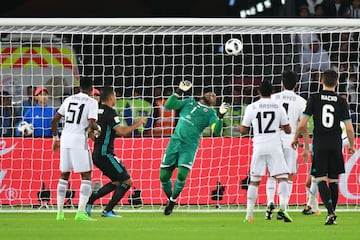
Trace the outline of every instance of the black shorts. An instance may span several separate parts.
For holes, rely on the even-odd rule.
[[[321,177],[326,176],[330,178],[337,179],[338,175],[345,172],[343,156],[342,152],[342,148],[337,147],[335,148],[316,148],[314,145],[314,150],[312,163],[311,170],[311,175],[315,177]]]
[[[103,173],[105,175],[110,178],[112,182],[116,181],[123,182],[131,178],[125,166],[122,161],[112,154],[102,155],[93,154],[93,161],[96,167],[98,167]]]

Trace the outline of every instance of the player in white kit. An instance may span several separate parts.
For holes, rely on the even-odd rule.
[[[287,114],[291,128],[291,133],[287,135],[284,131],[280,133],[282,146],[284,155],[287,165],[289,169],[288,181],[287,181],[289,189],[289,200],[291,195],[292,189],[292,183],[293,175],[297,173],[298,167],[297,168],[298,151],[293,149],[291,146],[291,143],[293,138],[299,121],[306,106],[306,100],[294,92],[298,79],[296,72],[292,71],[285,71],[282,75],[282,85],[283,89],[281,92],[273,94],[271,98],[279,103],[285,110]],[[265,219],[270,220],[272,217],[272,213],[275,208],[274,203],[274,199],[276,187],[276,180],[272,177],[268,177],[266,185],[267,201],[267,208],[265,216]],[[305,162],[307,162],[309,158],[309,139],[307,131],[303,136],[304,140],[304,144],[303,157]]]
[[[285,161],[282,149],[280,135],[280,130],[288,134],[292,131],[284,108],[277,102],[271,99],[272,87],[271,82],[265,81],[259,85],[259,93],[261,98],[257,101],[251,104],[246,108],[244,118],[239,131],[243,134],[247,134],[252,125],[254,134],[253,141],[253,151],[250,168],[250,183],[247,192],[247,210],[245,222],[253,222],[253,215],[255,203],[258,195],[258,188],[262,177],[266,175],[267,170],[270,176],[276,178],[279,182],[279,187],[280,211],[285,222],[293,222],[287,211],[288,197],[289,196],[287,182],[289,170]]]
[[[96,122],[98,115],[98,102],[90,96],[93,90],[93,84],[91,79],[85,78],[80,79],[80,93],[71,96],[65,99],[54,117],[52,121],[53,145],[53,151],[58,151],[60,147],[60,166],[61,176],[58,183],[57,190],[57,220],[65,220],[63,209],[65,195],[71,170],[81,174],[81,181],[79,202],[78,206],[78,210],[75,216],[75,220],[86,221],[92,221],[96,220],[88,216],[85,211],[85,207],[91,192],[92,161],[88,143],[88,133],[92,131],[98,131],[100,130]],[[64,116],[64,127],[62,132],[61,139],[59,139],[57,130],[58,122]]]

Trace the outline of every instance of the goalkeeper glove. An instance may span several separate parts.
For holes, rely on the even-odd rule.
[[[192,83],[190,81],[186,80],[182,80],[179,85],[180,86],[176,89],[175,93],[179,96],[183,94],[183,93],[187,91],[192,87]]]
[[[219,114],[218,115],[221,120],[227,112],[229,108],[230,107],[228,103],[224,102],[220,105],[219,112]]]

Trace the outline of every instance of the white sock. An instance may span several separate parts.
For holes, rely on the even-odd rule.
[[[59,212],[63,211],[65,195],[66,195],[66,190],[68,182],[68,181],[63,179],[59,179],[59,181],[57,187],[57,208]]]
[[[292,192],[293,185],[293,181],[289,180],[287,182],[289,190],[289,197],[288,198],[290,199]]]
[[[281,210],[286,211],[289,199],[289,189],[287,181],[280,181],[278,185],[279,204]]]
[[[309,200],[310,194],[310,187],[306,187],[306,196],[307,200]]]
[[[309,194],[308,205],[309,206],[314,210],[318,210],[317,193],[318,195],[318,185],[314,178],[312,178],[311,183]]]
[[[257,185],[249,184],[247,192],[247,210],[246,217],[249,218],[249,217],[253,218],[253,215],[255,203],[258,195],[258,187]]]
[[[91,181],[87,180],[83,180],[81,181],[80,192],[80,196],[79,200],[78,211],[85,211],[85,208],[91,193]]]
[[[268,177],[267,179],[266,186],[267,202],[268,207],[271,202],[274,203],[274,199],[276,188],[276,179],[272,177]]]

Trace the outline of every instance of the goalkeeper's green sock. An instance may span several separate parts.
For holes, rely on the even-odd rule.
[[[172,184],[171,180],[170,180],[166,182],[162,182],[162,186],[163,190],[165,193],[168,199],[172,196]]]
[[[172,197],[173,199],[177,199],[178,195],[179,196],[185,185],[185,180],[183,181],[179,181],[181,180],[177,179],[174,186],[174,191]]]

